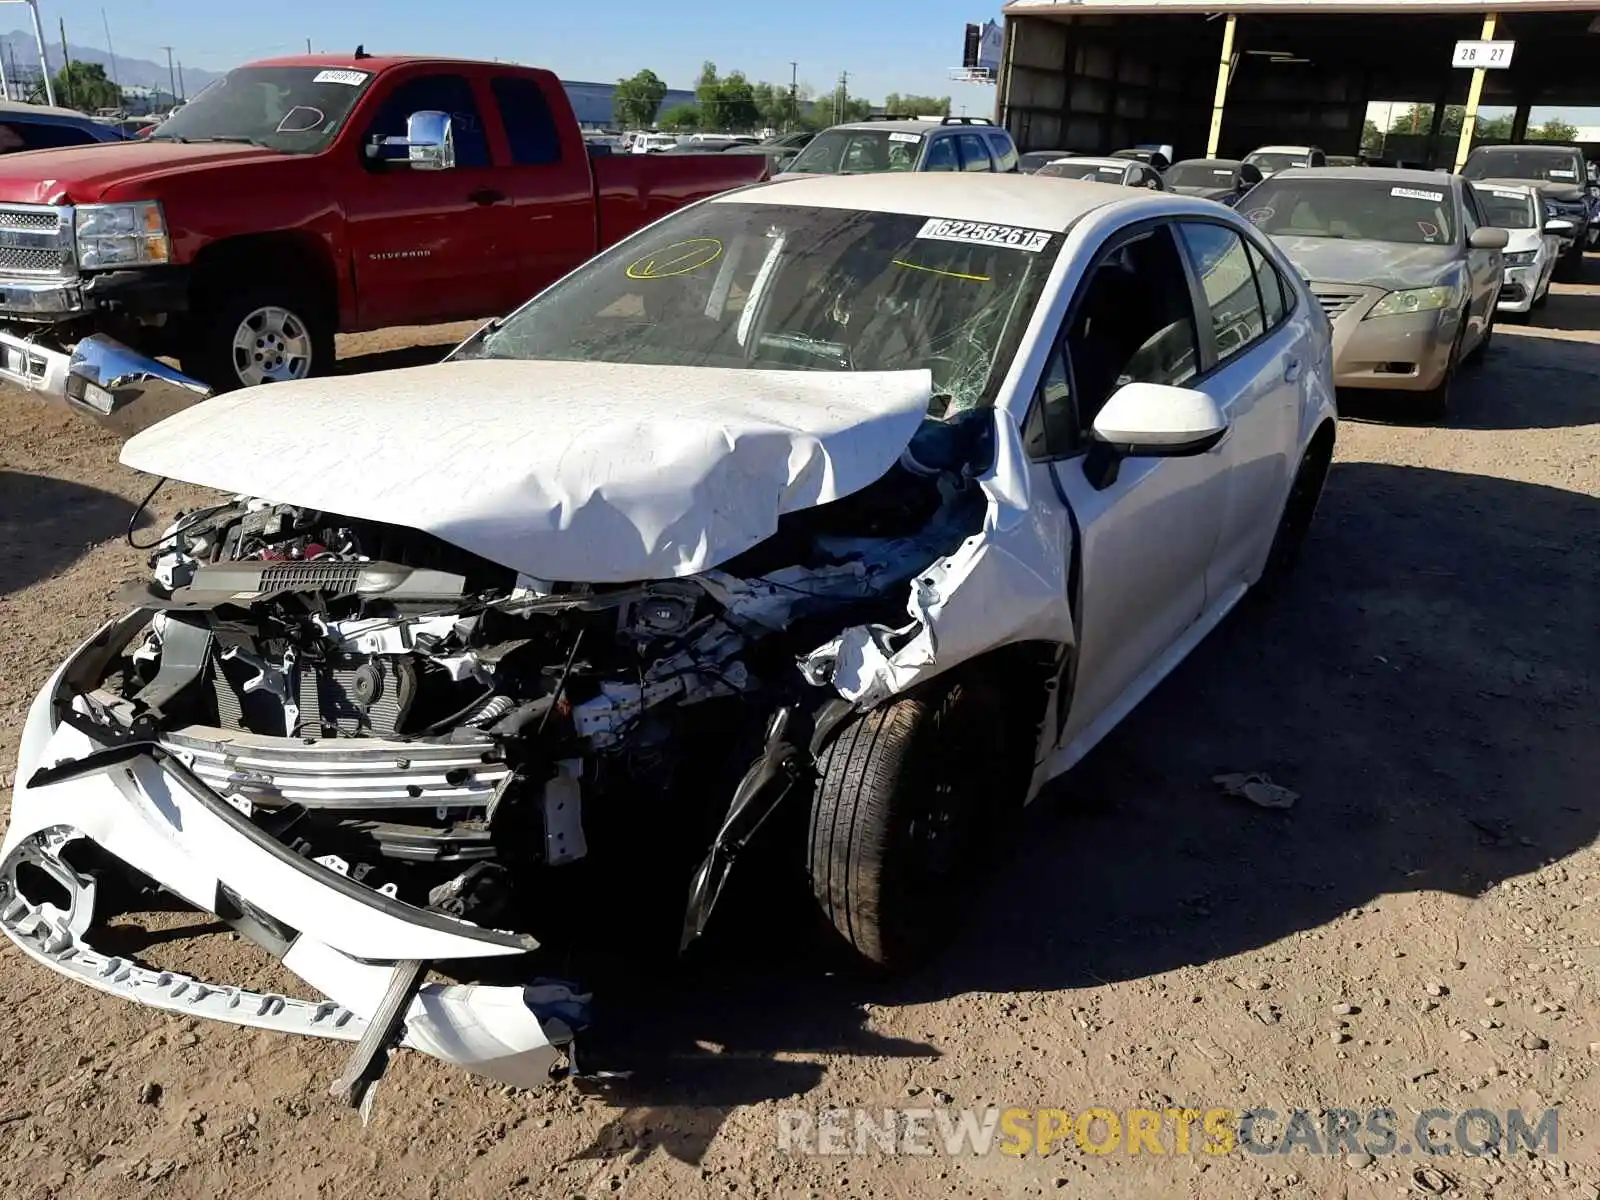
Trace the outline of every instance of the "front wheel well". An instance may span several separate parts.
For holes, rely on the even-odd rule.
[[[192,267],[190,288],[193,310],[202,313],[224,293],[264,283],[289,284],[316,304],[323,316],[336,318],[338,307],[338,281],[334,264],[323,242],[310,235],[285,231],[228,238],[208,245],[197,256]]]

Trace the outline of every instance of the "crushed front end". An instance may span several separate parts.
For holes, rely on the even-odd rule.
[[[589,996],[560,978],[576,947],[609,931],[598,913],[624,895],[633,914],[664,914],[676,948],[702,932],[737,853],[787,796],[810,795],[815,740],[845,701],[814,653],[849,629],[880,629],[891,648],[913,583],[983,528],[988,501],[976,476],[993,454],[992,413],[930,427],[934,441],[863,492],[782,518],[777,534],[716,569],[676,580],[586,586],[531,579],[419,531],[243,497],[179,518],[152,553],[152,578],[127,588],[128,615],[106,625],[57,671],[33,705],[24,730],[10,827],[0,848],[0,927],[34,960],[97,988],[161,1008],[259,1027],[359,1041],[351,1076],[373,1077],[391,1040],[510,1084],[534,1087],[568,1064]],[[267,948],[323,998],[297,999],[159,971],[92,949],[98,891],[107,869],[144,877]],[[650,904],[641,880],[667,888]]]

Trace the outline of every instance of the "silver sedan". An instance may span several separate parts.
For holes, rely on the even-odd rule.
[[[1459,177],[1436,172],[1366,168],[1286,169],[1263,182],[1238,203],[1242,213],[1281,247],[1305,277],[1333,325],[1336,381],[1339,386],[1412,392],[1416,407],[1442,418],[1447,410],[1451,380],[1460,363],[1481,357],[1489,341],[1502,280],[1507,231],[1488,225],[1469,185]]]

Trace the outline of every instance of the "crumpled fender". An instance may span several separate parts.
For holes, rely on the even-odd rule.
[[[1011,413],[997,407],[993,410],[995,457],[988,472],[977,480],[988,502],[982,529],[964,540],[956,551],[930,565],[913,580],[907,603],[908,625],[895,629],[876,624],[850,627],[803,659],[801,670],[813,683],[828,683],[859,709],[870,708],[978,655],[1006,645],[1035,639],[1070,647],[1075,640],[1066,584],[1072,536],[1065,512],[1057,505],[1034,497],[1020,431]]]

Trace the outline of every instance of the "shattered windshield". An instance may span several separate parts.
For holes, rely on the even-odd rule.
[[[715,201],[686,211],[612,248],[461,349],[461,356],[780,370],[847,371],[931,370],[941,413],[991,404],[1063,241],[1061,233],[988,223],[891,213]]]
[[[203,142],[216,141],[258,145],[291,153],[315,153],[331,143],[374,75],[360,69],[307,67],[248,67],[235,69],[197,95],[149,136],[152,141]]]
[[[1455,243],[1455,202],[1446,176],[1440,182],[1395,184],[1379,179],[1334,179],[1301,176],[1273,178],[1255,187],[1241,204],[1245,215],[1261,232],[1274,236],[1334,238],[1425,245],[1446,245]]]

